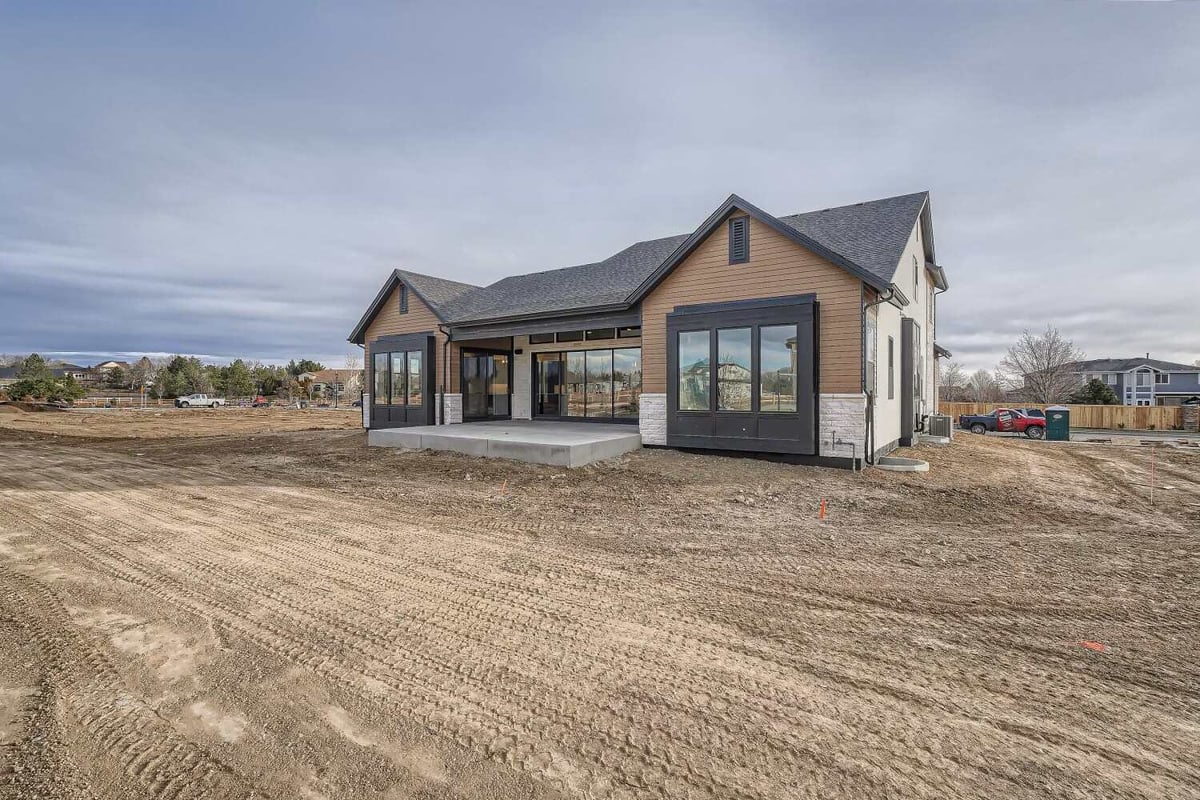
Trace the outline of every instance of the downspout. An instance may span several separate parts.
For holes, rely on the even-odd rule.
[[[863,390],[867,397],[866,416],[866,434],[864,444],[864,463],[874,466],[875,438],[874,417],[874,392],[866,391],[865,369],[867,344],[865,336],[867,312],[873,307],[889,301],[895,296],[894,288],[888,288],[885,292],[881,293],[877,300],[863,305],[860,334],[861,348],[860,360],[863,365]]]
[[[443,323],[439,323],[438,330],[445,336],[442,347],[443,376],[439,394],[439,424],[446,425],[445,402],[446,389],[449,375],[448,370],[449,359],[448,358],[448,349],[450,342],[450,334]]]

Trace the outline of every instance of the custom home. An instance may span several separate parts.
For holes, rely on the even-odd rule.
[[[936,296],[947,288],[946,274],[936,261],[929,195],[923,192],[778,218],[733,195],[691,233],[639,242],[599,262],[511,277],[484,288],[398,269],[390,274],[348,339],[365,348],[367,390],[363,421],[370,428],[437,425],[496,419],[598,422],[635,426],[644,445],[784,454],[829,465],[861,464],[910,441],[936,407],[934,371]]]

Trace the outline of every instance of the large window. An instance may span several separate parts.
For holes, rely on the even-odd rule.
[[[680,331],[678,342],[679,391],[678,396],[679,410],[710,410],[709,396],[711,351],[709,331]]]
[[[537,416],[562,416],[592,419],[636,418],[639,412],[642,386],[641,348],[610,348],[536,354],[536,373],[534,381],[538,391],[533,410]]]
[[[797,408],[797,325],[779,325],[775,326],[764,326],[760,328],[759,356],[759,411],[764,412],[783,412],[794,413]]]
[[[717,368],[717,410],[751,411],[752,366],[751,357],[751,328],[720,329],[717,333],[718,345]]]
[[[373,369],[374,393],[372,399],[373,405],[414,406],[421,406],[423,402],[423,353],[417,350],[404,352],[382,352],[373,354]]]
[[[798,326],[794,324],[720,328],[716,330],[716,368],[710,366],[711,334],[710,330],[678,332],[678,411],[708,411],[714,407],[719,412],[796,413],[798,408],[797,352]],[[710,382],[715,376],[715,388]]]

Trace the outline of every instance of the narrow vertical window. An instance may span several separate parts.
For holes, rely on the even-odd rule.
[[[888,351],[887,355],[888,365],[888,399],[894,399],[895,395],[894,372],[894,337],[888,336]]]
[[[706,411],[710,410],[710,372],[711,348],[709,330],[680,332],[678,336],[678,398],[679,410]]]
[[[385,352],[373,354],[374,390],[373,405],[387,405],[389,393],[389,355]]]
[[[406,405],[406,360],[404,352],[391,353],[391,391],[389,405]]]
[[[407,394],[407,406],[422,406],[422,363],[423,357],[421,351],[410,351],[407,353],[408,367]]]
[[[759,409],[761,413],[795,412],[797,408],[797,359],[798,333],[796,325],[760,326],[759,353]]]
[[[733,264],[749,262],[749,217],[737,217],[729,220],[729,263]]]
[[[717,330],[718,350],[716,370],[717,382],[717,410],[742,411],[751,411],[752,366],[751,359],[751,328],[737,328]]]
[[[398,291],[399,295],[399,311],[402,315],[408,312],[408,286],[401,284]]]

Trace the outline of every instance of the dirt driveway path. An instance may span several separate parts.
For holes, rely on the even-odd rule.
[[[930,476],[848,473],[652,451],[573,472],[443,455],[366,450],[355,431],[103,442],[0,431],[0,798],[479,798],[1200,797],[1200,600],[1200,496],[1195,453],[1158,453],[1159,505],[1148,506],[1144,451],[1061,447],[967,437],[950,450],[932,451]],[[1029,490],[1034,478],[1059,487],[1054,497]],[[820,497],[829,498],[830,519],[815,518]]]

